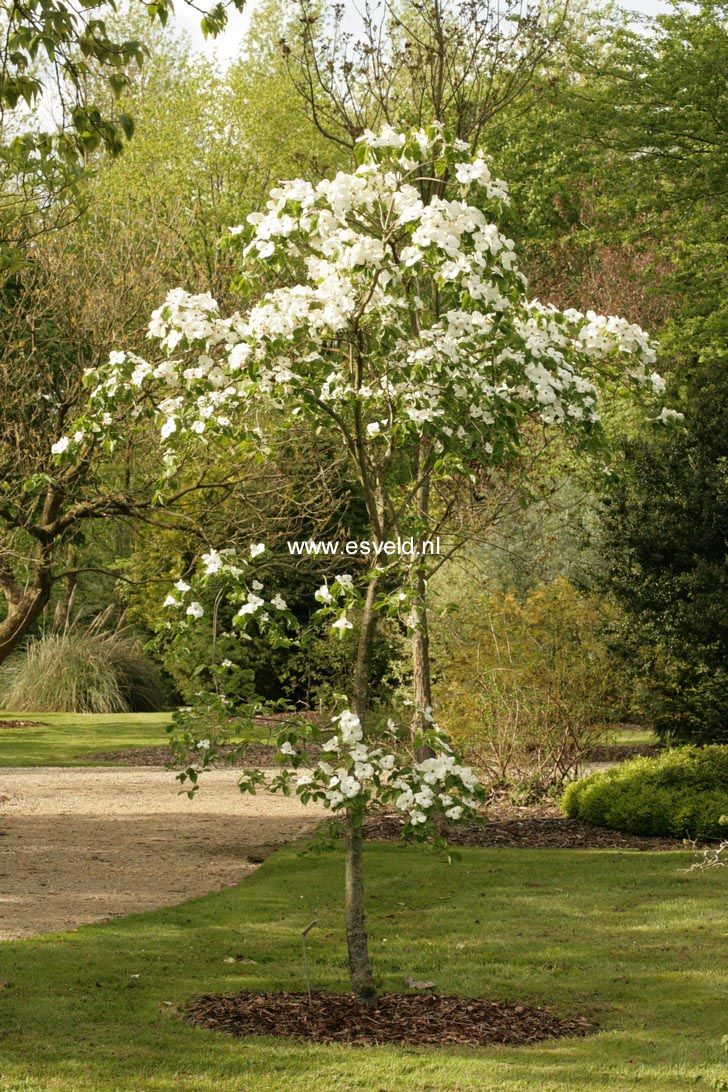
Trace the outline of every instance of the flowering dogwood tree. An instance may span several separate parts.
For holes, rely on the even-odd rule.
[[[303,800],[318,799],[344,816],[346,831],[346,925],[353,987],[363,1003],[376,1002],[364,928],[362,873],[362,819],[368,807],[392,804],[406,816],[409,829],[422,833],[438,812],[453,820],[473,814],[480,794],[473,773],[458,765],[432,719],[426,658],[425,573],[421,542],[427,527],[432,482],[446,485],[517,454],[526,428],[559,426],[586,446],[600,442],[599,392],[661,390],[653,346],[642,329],[622,319],[560,310],[529,298],[512,245],[495,223],[508,199],[506,184],[493,177],[486,158],[434,125],[422,131],[365,133],[359,142],[357,169],[317,183],[288,180],[272,191],[266,210],[248,217],[253,227],[232,232],[249,272],[262,266],[278,284],[243,314],[222,315],[214,298],[175,289],[153,316],[148,334],[159,350],[150,360],[118,351],[90,377],[89,412],[73,434],[55,442],[59,458],[73,458],[92,433],[102,433],[112,447],[119,429],[157,427],[170,484],[193,448],[220,436],[264,454],[292,419],[308,421],[312,430],[337,434],[359,481],[374,545],[367,572],[326,583],[316,597],[338,631],[356,627],[359,635],[350,706],[340,714],[327,756],[299,773],[306,752],[292,736],[282,741],[296,774],[285,771],[269,786],[272,791],[294,788]],[[395,746],[369,746],[363,735],[373,633],[379,608],[401,613],[413,636],[415,705],[420,752],[407,762]],[[216,551],[203,557],[200,580],[228,581],[242,629],[254,624],[279,641],[289,640],[292,617],[281,597],[264,589],[263,544],[255,544],[244,561]],[[167,599],[167,608],[185,626],[202,614],[192,585],[183,581]],[[412,558],[383,556],[376,547],[395,536],[412,536],[419,545]],[[240,786],[253,791],[262,776],[251,772]],[[209,761],[210,741],[201,741],[202,767]],[[221,686],[234,677],[220,665]]]

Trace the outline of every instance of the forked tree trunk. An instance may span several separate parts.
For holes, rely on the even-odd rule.
[[[356,999],[364,1006],[377,1008],[378,998],[374,983],[365,928],[363,869],[363,834],[361,825],[355,822],[355,818],[361,819],[348,810],[346,817],[345,836],[345,918],[349,968],[352,987]],[[368,587],[362,613],[352,703],[354,712],[363,720],[368,707],[368,695],[371,655],[376,622],[374,606],[377,588],[376,579],[372,579]]]
[[[10,573],[6,571],[0,571],[0,588],[7,602],[7,615],[0,624],[0,664],[4,661],[17,647],[39,617],[50,600],[52,585],[52,575],[49,568],[42,566],[37,570],[34,585],[23,590],[19,587]]]

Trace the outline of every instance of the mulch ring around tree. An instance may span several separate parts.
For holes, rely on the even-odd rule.
[[[555,812],[551,814],[538,814],[539,809],[518,809],[521,814],[515,817],[510,814],[513,809],[494,807],[486,811],[484,827],[470,823],[441,825],[440,833],[451,846],[566,849],[605,849],[655,851],[685,849],[684,843],[680,839],[641,836],[597,826],[563,816]],[[369,817],[364,823],[364,838],[381,841],[401,841],[404,822],[399,816],[390,814]]]
[[[321,1043],[340,1043],[353,1045],[404,1044],[423,1046],[453,1046],[524,1045],[562,1037],[586,1036],[597,1031],[599,1026],[583,1017],[561,1018],[549,1010],[514,1003],[436,995],[392,994],[380,996],[378,1009],[362,1007],[352,996],[313,991],[310,1004],[306,994],[242,992],[231,996],[203,996],[186,1007],[185,1014],[191,1021],[208,1029],[240,1036],[263,1035]]]

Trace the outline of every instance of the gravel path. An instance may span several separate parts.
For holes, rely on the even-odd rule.
[[[280,844],[310,832],[323,811],[312,804],[305,808],[294,798],[241,795],[236,786],[238,775],[232,768],[209,772],[195,800],[181,794],[172,772],[157,768],[5,768],[0,773],[0,940],[71,929],[79,925],[174,904],[239,882]]]

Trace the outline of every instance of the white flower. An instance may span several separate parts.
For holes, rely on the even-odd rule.
[[[664,407],[656,420],[664,424],[673,423],[684,419],[684,414],[675,410]]]
[[[347,574],[343,574],[336,577],[336,581],[341,588],[353,588],[353,577]]]
[[[261,543],[251,544],[250,549],[251,558],[255,558],[261,554],[265,551],[265,544]]]
[[[179,601],[171,594],[166,597],[163,604],[163,607],[167,607],[174,606],[176,607],[181,605]]]
[[[358,743],[363,737],[359,716],[348,711],[344,711],[334,720],[338,720],[341,737],[343,743],[349,745]]]
[[[455,806],[448,809],[445,813],[446,816],[451,819],[456,820],[460,819],[463,813],[463,808],[459,806]]]
[[[252,589],[257,592],[263,590],[264,585],[260,581],[254,580],[251,584]]]
[[[221,663],[221,667],[228,669],[234,667],[233,662],[229,659],[224,659]]]
[[[271,603],[277,610],[283,611],[287,611],[288,607],[286,602],[279,593],[276,596],[272,598]]]
[[[405,789],[397,798],[395,802],[396,809],[400,811],[408,811],[412,804],[414,799],[413,792],[409,789]]]
[[[181,579],[174,584],[176,589],[183,593],[190,591],[190,585]]]
[[[242,616],[255,614],[258,609],[264,606],[264,600],[252,592],[248,593],[247,602],[241,607],[237,613],[237,616]]]
[[[209,750],[211,746],[211,741],[208,739],[201,739],[196,745],[197,749],[202,750]]]
[[[353,777],[346,775],[340,778],[340,790],[346,798],[351,799],[357,796],[360,792],[362,787],[360,782]]]
[[[349,621],[345,615],[343,615],[332,624],[332,629],[338,630],[342,635],[345,630],[353,629],[353,624]]]
[[[315,593],[314,598],[318,601],[327,604],[333,603],[333,598],[327,584],[323,584]]]
[[[209,553],[203,554],[201,559],[203,563],[206,575],[212,575],[220,571],[223,566],[223,559],[218,551],[212,550]]]
[[[67,436],[63,436],[51,446],[51,453],[56,455],[64,453],[70,445],[70,438]]]
[[[162,439],[166,439],[177,430],[177,424],[175,418],[171,417],[166,419],[160,430],[160,435]]]
[[[290,742],[287,741],[280,745],[279,750],[281,754],[286,755],[293,755],[296,753],[294,747]]]
[[[201,618],[204,614],[204,610],[200,603],[194,602],[187,607],[186,614],[195,618]]]

